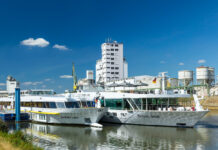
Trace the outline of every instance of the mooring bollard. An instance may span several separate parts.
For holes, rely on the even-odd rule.
[[[16,122],[19,122],[20,120],[20,88],[15,88],[15,110],[16,118]]]

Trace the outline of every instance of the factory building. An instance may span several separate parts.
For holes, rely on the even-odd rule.
[[[218,89],[216,85],[215,84],[215,69],[212,67],[201,66],[196,68],[196,82],[194,82],[194,72],[190,70],[183,70],[178,72],[179,86],[182,87],[190,89],[194,92],[199,96],[203,96],[201,97],[212,95],[218,95]]]
[[[96,83],[99,84],[104,84],[107,82],[113,81],[125,78],[129,77],[128,76],[128,64],[123,56],[123,43],[119,43],[115,41],[111,42],[107,42],[102,44],[101,46],[102,58],[96,62]]]
[[[95,91],[103,91],[103,88],[99,86],[98,87],[95,83],[94,77],[94,73],[93,70],[87,70],[86,73],[86,78],[82,79],[81,78],[78,82],[78,90],[85,91],[90,91],[88,92]]]
[[[163,85],[162,82],[163,78],[160,76],[156,77],[156,76],[143,75],[141,76],[136,76],[118,80],[109,82],[105,85],[105,90],[108,91],[116,91],[135,92],[140,92],[145,93],[143,92],[154,93],[160,93],[161,91],[161,89],[173,88],[178,86],[178,79],[174,78],[170,78],[163,80],[165,81],[164,85],[166,86],[164,87],[161,86]]]
[[[193,83],[193,71],[189,70],[181,70],[183,71],[179,71],[178,74],[178,85],[181,86],[187,87],[188,86],[192,83]]]
[[[0,97],[8,96],[9,95],[13,95],[15,92],[15,88],[19,88],[20,87],[20,83],[17,81],[16,80],[16,79],[11,76],[8,76],[6,82],[6,90],[1,90],[0,93]]]
[[[196,77],[197,83],[201,85],[205,85],[212,86],[214,83],[215,85],[215,69],[213,67],[209,67],[201,66],[199,67],[197,67],[196,70]]]

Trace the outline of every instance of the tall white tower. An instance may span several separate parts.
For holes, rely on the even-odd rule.
[[[9,95],[13,94],[14,92],[15,94],[15,88],[19,88],[19,83],[20,82],[16,81],[16,79],[11,76],[8,76],[7,78],[6,85],[6,89]]]
[[[126,61],[123,56],[123,43],[119,43],[115,41],[111,42],[108,42],[104,43],[101,45],[102,55],[102,59],[98,60],[96,64],[96,83],[103,83],[120,79],[126,78],[128,75],[128,65]]]

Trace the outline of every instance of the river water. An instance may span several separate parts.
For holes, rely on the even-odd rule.
[[[24,133],[33,137],[33,143],[38,146],[43,148],[46,150],[75,150],[79,149],[83,150],[112,149],[129,149],[133,150],[144,149],[149,149],[154,150],[161,149],[173,149],[200,150],[209,149],[214,150],[218,150],[218,111],[212,111],[199,121],[197,125],[193,128],[186,128],[164,127],[141,126],[135,125],[126,125],[104,124],[103,129],[82,126],[64,126],[50,125],[30,123],[25,123],[21,124],[21,128]]]

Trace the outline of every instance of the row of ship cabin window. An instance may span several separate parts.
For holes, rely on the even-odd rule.
[[[94,101],[88,101],[84,102],[21,102],[21,107],[31,107],[46,108],[73,108],[88,107],[95,107],[95,105]]]

